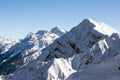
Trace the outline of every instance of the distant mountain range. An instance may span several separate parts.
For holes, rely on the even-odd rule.
[[[41,30],[36,33],[30,33],[23,39],[19,41],[7,41],[0,39],[0,80],[119,80],[120,78],[120,60],[119,62],[120,56],[120,32],[114,29],[108,25],[104,23],[97,22],[93,20],[89,19],[84,19],[82,22],[75,27],[69,31],[61,29],[57,27],[53,28],[51,31]]]

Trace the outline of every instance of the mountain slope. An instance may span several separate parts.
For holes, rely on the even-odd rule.
[[[24,66],[30,62],[38,57],[41,53],[40,53],[42,49],[51,44],[55,39],[59,37],[59,36],[53,33],[47,31],[41,30],[36,33],[30,33],[22,40],[13,46],[6,52],[5,53],[0,55],[0,74],[4,75],[12,73],[17,69],[15,68],[18,68],[22,66]],[[9,65],[9,69],[8,67]]]
[[[63,79],[77,80],[81,79],[83,80],[90,79],[92,80],[97,78],[95,76],[99,77],[99,80],[103,79],[100,74],[104,74],[105,77],[104,80],[107,80],[111,78],[115,79],[116,77],[116,80],[120,78],[118,75],[120,74],[119,70],[116,71],[114,75],[114,70],[119,69],[119,63],[120,63],[118,59],[120,58],[119,56],[120,50],[120,33],[109,26],[105,24],[96,22],[90,19],[85,19],[78,25],[71,30],[55,40],[53,43],[46,47],[38,51],[39,53],[38,57],[32,61],[28,60],[30,62],[29,63],[21,67],[16,69],[14,73],[4,76],[0,76],[5,80],[51,80],[65,80]],[[109,69],[111,69],[110,73],[109,74]],[[105,70],[106,72],[104,73],[103,71]],[[28,38],[27,38],[28,40],[30,39]],[[35,54],[35,53],[36,52],[32,53]],[[82,77],[79,76],[82,75]],[[90,76],[88,75],[91,74]],[[108,66],[108,70],[107,68]]]
[[[120,58],[120,54],[118,54],[118,55],[109,59],[108,59],[101,63],[96,65],[91,65],[85,70],[76,72],[70,75],[67,79],[68,80],[119,80],[120,78],[120,64],[119,66],[120,62],[119,60]],[[120,50],[119,51],[120,53]]]
[[[91,48],[92,48],[94,44],[95,44],[101,40],[106,39],[104,38],[109,38],[111,34],[116,33],[119,31],[116,31],[109,27],[109,31],[110,30],[112,31],[111,33],[108,31],[108,32],[104,30],[107,30],[108,26],[107,27],[105,26],[104,25],[105,28],[101,28],[103,27],[101,26],[96,22],[89,19],[85,19],[84,21],[79,24],[79,25],[74,28],[69,32],[65,34],[61,37],[54,41],[54,43],[50,45],[50,46],[45,49],[47,50],[43,50],[43,53],[45,53],[44,51],[48,50],[49,57],[47,56],[45,57],[49,58],[57,56],[57,57],[61,57],[66,58],[71,56],[72,55],[82,53],[89,53],[90,49]],[[58,54],[59,52],[60,54],[60,55]],[[57,50],[57,54],[56,52]],[[69,54],[66,54],[67,53]]]
[[[1,53],[3,48],[7,45],[13,42],[13,40],[2,37],[0,37],[0,53]]]
[[[4,54],[5,53],[13,46],[20,41],[16,40],[14,40],[1,37],[0,40],[0,58],[2,58],[2,54],[3,56]],[[0,60],[1,60],[2,59],[0,59]]]

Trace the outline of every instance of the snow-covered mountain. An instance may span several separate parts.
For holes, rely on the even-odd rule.
[[[119,80],[120,78],[120,60],[119,62],[120,56],[120,33],[108,25],[104,23],[97,22],[90,19],[85,19],[79,24],[68,32],[61,35],[58,35],[64,32],[57,28],[52,29],[50,32],[44,31],[40,31],[37,33],[31,33],[24,39],[19,43],[17,44],[6,53],[3,53],[6,55],[2,55],[0,59],[1,59],[0,66],[1,79],[6,80],[66,80],[64,79],[71,80]],[[11,68],[9,67],[7,66],[11,66]],[[8,57],[9,54],[9,59]]]
[[[120,58],[120,54],[119,54],[115,56],[106,60],[105,60],[98,64],[93,64],[88,66],[87,69],[79,71],[76,72],[70,75],[66,80],[120,80],[120,60],[119,62]]]
[[[0,43],[3,44],[1,43],[6,44],[10,43],[14,40],[3,37],[0,37]]]
[[[18,68],[22,66],[24,66],[31,61],[37,58],[41,53],[40,53],[42,49],[51,44],[55,39],[59,37],[60,36],[54,33],[49,32],[44,30],[41,30],[36,33],[29,33],[24,39],[17,43],[13,46],[6,52],[0,55],[0,74],[4,75],[14,72],[16,68]],[[9,69],[8,67],[9,65]]]
[[[62,36],[65,32],[66,34],[67,30],[59,29],[58,27],[54,27],[50,32],[54,33],[60,36]]]
[[[0,54],[1,54],[5,52],[13,45],[17,42],[19,41],[15,40],[14,40],[3,37],[0,37]]]
[[[7,44],[12,42],[10,41],[12,40],[7,39],[3,37],[0,37],[0,48],[1,48]]]

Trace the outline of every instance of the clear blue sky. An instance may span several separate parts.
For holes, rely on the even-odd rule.
[[[85,18],[90,18],[97,21],[101,21],[106,23],[112,26],[120,31],[120,0],[0,0],[0,36],[5,36],[9,38],[16,38],[16,39],[25,37],[29,32],[36,32],[39,30],[49,30],[54,27],[57,26],[64,29],[70,29],[78,24]]]

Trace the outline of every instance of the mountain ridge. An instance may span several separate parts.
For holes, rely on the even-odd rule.
[[[52,43],[54,39],[58,38],[59,36],[53,33],[43,30],[40,30],[36,33],[30,33],[22,40],[14,45],[15,46],[10,47],[10,49],[6,52],[0,55],[1,59],[0,60],[1,65],[0,63],[0,74],[8,74],[15,71],[14,68],[17,68],[16,65],[20,65],[18,67],[21,65],[25,65],[29,63],[31,61],[37,58],[40,54],[41,49],[45,47],[46,46],[47,46]],[[8,64],[9,66],[13,66],[9,68],[7,68]],[[4,68],[3,66],[4,64]],[[14,64],[11,64],[12,63]]]
[[[99,69],[103,71],[105,71],[104,70],[109,71],[110,68],[113,68],[110,70],[111,74],[115,74],[111,72],[115,71],[114,70],[119,74],[119,70],[115,70],[119,67],[119,60],[118,62],[120,51],[120,36],[119,32],[110,27],[92,20],[93,19],[84,19],[82,22],[75,27],[74,28],[53,40],[52,40],[51,44],[48,45],[43,48],[37,52],[36,53],[40,53],[39,54],[36,59],[30,60],[28,59],[29,62],[25,65],[15,69],[15,71],[11,73],[12,75],[8,74],[7,76],[0,76],[5,80],[51,80],[65,80],[63,79],[71,80],[75,79],[76,80],[82,79],[83,80],[89,79],[90,80],[96,79],[95,75],[91,75],[91,76],[87,75],[86,77],[88,76],[88,78],[85,78],[85,74],[88,74],[88,72],[92,71],[94,72],[90,74],[99,73],[98,75],[96,74],[99,78],[99,80],[103,79],[104,80],[109,80],[117,76],[116,79],[117,80],[120,78],[119,75],[112,75],[114,76],[110,77],[111,75],[107,74],[110,72],[107,72],[103,75],[107,75],[108,77],[103,78],[99,76],[104,73],[103,72],[95,71]],[[36,41],[37,39],[35,35],[30,33],[30,36],[26,37],[24,41],[23,39],[23,42],[28,40],[28,42],[35,39]],[[48,39],[49,35],[45,36],[44,36],[48,41],[50,38]],[[106,70],[107,68],[107,66],[112,66],[107,70]],[[79,75],[80,74],[84,77],[79,77]],[[55,28],[56,31],[59,28]],[[98,66],[102,66],[102,69]],[[31,36],[32,36],[32,38],[28,38]],[[113,60],[115,62],[110,62]],[[51,34],[51,30],[50,33],[47,34]],[[36,52],[33,52],[34,55],[35,53]],[[38,42],[37,44],[34,45],[38,45]],[[44,41],[46,40],[44,39],[43,39]],[[38,41],[33,42],[34,43]],[[104,63],[107,62],[107,64]],[[93,68],[94,66],[95,70]],[[15,65],[18,66],[20,65]]]

